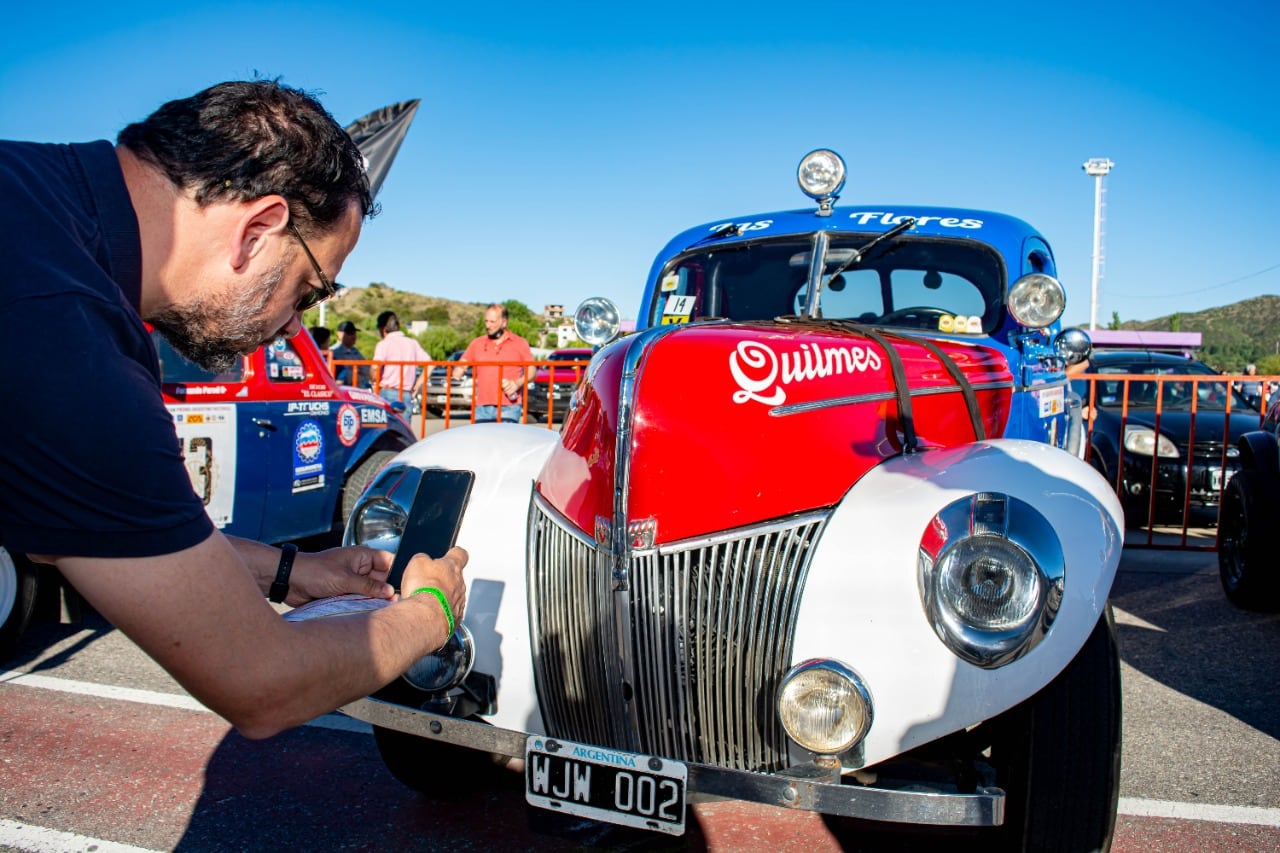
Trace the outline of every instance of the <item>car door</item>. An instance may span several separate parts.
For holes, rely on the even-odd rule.
[[[333,386],[317,374],[317,367],[306,360],[294,340],[279,338],[255,354],[262,363],[261,389],[252,405],[256,424],[270,424],[258,433],[265,484],[263,522],[259,537],[262,541],[275,542],[325,532],[332,526],[335,504],[343,482],[344,448],[338,439],[337,420],[341,402],[335,399]]]

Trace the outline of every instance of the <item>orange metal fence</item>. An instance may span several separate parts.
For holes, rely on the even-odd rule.
[[[476,407],[475,383],[469,378],[476,375],[475,367],[483,369],[499,400],[506,396],[501,388],[502,368],[517,367],[534,371],[522,384],[515,400],[503,405],[519,407],[519,422],[543,425],[554,430],[567,412],[569,400],[556,395],[556,383],[564,384],[567,373],[575,388],[585,374],[589,359],[486,362],[444,361],[410,361],[338,360],[331,361],[333,372],[349,365],[356,376],[359,368],[368,367],[374,380],[370,390],[379,394],[378,376],[381,368],[389,366],[418,368],[414,382],[416,389],[394,389],[394,399],[404,404],[407,413],[425,415],[414,425],[420,439],[427,434],[427,415],[438,417],[445,428],[476,422]],[[530,391],[532,385],[545,386],[546,410],[530,411]],[[439,387],[431,385],[431,372],[438,368],[444,372]],[[464,371],[468,376],[456,387],[452,376],[455,370]],[[545,371],[545,376],[536,375]]]
[[[1109,373],[1076,375],[1072,380],[1082,399],[1086,444],[1085,457],[1112,485],[1125,507],[1127,528],[1126,547],[1211,551],[1217,549],[1217,524],[1222,498],[1231,476],[1238,470],[1236,439],[1245,432],[1261,428],[1269,399],[1275,395],[1277,377],[1265,376],[1189,374],[1129,374]],[[1246,397],[1245,388],[1258,394]]]

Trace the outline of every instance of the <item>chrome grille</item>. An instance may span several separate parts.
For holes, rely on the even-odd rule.
[[[617,570],[611,554],[571,527],[535,495],[530,518],[530,615],[534,633],[535,671],[542,711],[550,735],[683,760],[751,770],[774,770],[786,765],[786,739],[773,711],[778,682],[790,663],[797,608],[812,551],[828,515],[826,511],[796,516],[719,535],[632,553]]]

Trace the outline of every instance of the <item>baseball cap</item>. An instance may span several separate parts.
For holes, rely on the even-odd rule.
[[[349,321],[344,321],[338,324],[337,331],[342,333],[349,332],[357,332],[358,330],[354,323],[348,320]]]

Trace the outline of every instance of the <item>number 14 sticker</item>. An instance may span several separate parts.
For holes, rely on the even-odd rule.
[[[663,312],[663,324],[688,322],[693,310],[696,298],[692,295],[672,295],[667,297]]]

